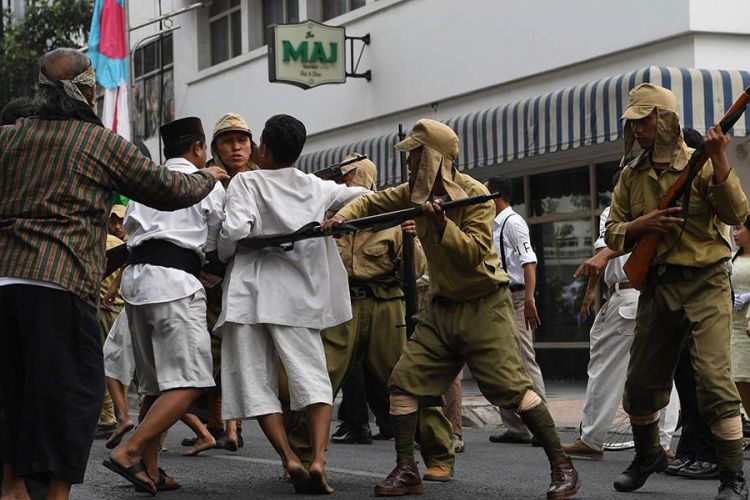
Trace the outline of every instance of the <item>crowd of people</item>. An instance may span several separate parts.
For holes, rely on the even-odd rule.
[[[612,204],[603,211],[594,254],[575,273],[588,280],[581,315],[595,313],[602,278],[607,301],[598,311],[591,332],[589,378],[579,440],[562,445],[546,403],[544,380],[534,352],[534,332],[542,323],[535,302],[537,260],[525,220],[512,208],[512,183],[494,176],[483,184],[453,167],[461,147],[456,132],[437,120],[421,119],[395,148],[408,156],[409,181],[379,192],[376,164],[353,151],[327,180],[293,168],[307,139],[305,125],[288,114],[270,116],[257,138],[236,112],[219,117],[209,143],[200,118],[181,118],[160,127],[166,165],[156,166],[141,143],[140,148],[105,129],[94,113],[96,83],[90,60],[75,50],[57,49],[40,58],[37,98],[15,101],[3,110],[0,137],[0,315],[0,445],[3,472],[1,499],[29,499],[25,479],[44,481],[49,499],[69,498],[71,484],[82,483],[94,436],[105,437],[110,453],[102,465],[150,495],[181,487],[158,463],[167,432],[179,419],[196,434],[182,441],[189,457],[217,447],[235,451],[243,446],[242,422],[254,418],[281,459],[286,479],[297,493],[332,494],[325,467],[334,395],[344,392],[334,443],[371,443],[373,439],[394,439],[397,465],[373,490],[377,497],[424,493],[423,480],[443,482],[453,479],[456,454],[464,450],[461,426],[461,370],[467,365],[486,399],[500,408],[506,432],[489,437],[496,443],[530,443],[543,448],[552,473],[547,499],[574,498],[582,484],[571,458],[603,459],[605,436],[620,402],[630,418],[636,452],[632,464],[613,482],[616,491],[637,491],[651,474],[662,471],[685,477],[719,477],[719,500],[748,498],[742,467],[744,445],[740,403],[750,410],[750,223],[747,200],[725,154],[728,136],[715,127],[705,135],[681,129],[673,92],[647,83],[633,89],[624,116],[626,150],[613,186]],[[305,239],[283,247],[251,245],[263,236],[291,233],[315,220],[327,236],[353,219],[420,206],[424,215],[387,229]],[[695,147],[702,147],[710,159],[690,187],[689,206],[657,209],[658,200],[680,174]],[[638,239],[651,231],[664,234],[646,284],[637,291],[622,268]],[[414,333],[407,336],[403,287],[405,239],[414,237],[414,269],[422,289]],[[127,390],[134,381],[142,398],[137,425],[130,416]],[[494,192],[495,199],[444,211],[443,204]],[[670,448],[680,412],[683,432],[674,453]],[[373,410],[380,433],[371,435],[367,407]],[[421,475],[414,456],[416,443],[427,467]],[[738,251],[733,258],[728,226],[734,226]],[[112,202],[115,191],[130,200],[126,205]],[[642,149],[634,158],[629,151],[637,141]]]

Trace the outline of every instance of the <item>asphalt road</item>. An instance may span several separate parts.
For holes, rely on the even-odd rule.
[[[180,491],[159,493],[160,498],[188,499],[289,498],[296,497],[291,486],[280,479],[282,472],[280,462],[254,422],[247,422],[244,431],[246,446],[237,453],[213,450],[193,458],[181,457],[182,448],[178,442],[190,433],[181,423],[169,431],[168,452],[161,455],[161,466],[183,485]],[[549,478],[549,470],[542,449],[524,445],[493,444],[488,442],[489,431],[466,429],[466,452],[457,456],[456,479],[449,483],[426,483],[426,497],[445,499],[498,498],[519,499],[544,497]],[[638,494],[621,494],[612,490],[612,481],[632,460],[632,451],[607,452],[604,462],[579,460],[575,462],[583,481],[579,499],[663,499],[714,498],[718,481],[691,481],[663,475],[653,476]],[[391,470],[394,462],[393,441],[364,445],[331,445],[329,455],[329,477],[336,490],[335,497],[341,499],[372,497],[373,486]],[[112,499],[145,498],[149,495],[135,493],[129,483],[100,465],[107,452],[102,441],[96,441],[92,450],[85,483],[72,489],[72,499]],[[563,441],[575,438],[574,434],[563,434]]]

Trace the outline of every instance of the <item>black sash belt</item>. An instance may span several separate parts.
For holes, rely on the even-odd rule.
[[[182,270],[196,277],[200,276],[201,268],[201,260],[198,254],[193,251],[179,246],[166,240],[153,239],[145,241],[138,246],[131,249],[130,254],[127,261],[127,265],[142,264],[148,264],[177,269]]]

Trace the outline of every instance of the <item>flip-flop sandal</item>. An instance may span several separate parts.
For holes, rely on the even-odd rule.
[[[116,473],[133,484],[137,488],[144,493],[148,493],[152,496],[156,495],[157,491],[151,488],[149,484],[135,476],[137,473],[146,471],[145,465],[142,461],[130,467],[125,467],[111,459],[111,457],[104,460],[102,463],[105,467]]]
[[[123,429],[120,433],[114,432],[108,439],[105,444],[106,449],[113,449],[117,447],[120,443],[125,434],[131,431],[135,426],[134,424],[130,424]]]
[[[172,491],[177,490],[181,488],[180,484],[176,483],[172,485],[167,485],[166,482],[167,479],[174,479],[166,473],[162,468],[159,468],[159,479],[156,485],[157,491]],[[136,485],[134,489],[138,492],[149,492]]]

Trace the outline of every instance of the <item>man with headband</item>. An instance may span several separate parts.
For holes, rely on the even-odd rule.
[[[104,377],[101,340],[96,315],[98,292],[105,264],[105,236],[113,190],[160,210],[174,210],[192,205],[210,193],[215,183],[227,174],[216,168],[190,174],[172,172],[151,162],[132,144],[103,127],[93,111],[95,104],[95,76],[89,58],[74,49],[57,49],[41,57],[35,116],[0,129],[0,254],[0,367],[0,393],[3,409],[0,419],[0,443],[3,467],[2,496],[27,499],[24,477],[39,479],[48,482],[48,498],[68,498],[71,484],[82,482],[103,397]]]
[[[605,243],[615,252],[628,252],[645,233],[656,232],[664,234],[640,296],[623,403],[632,425],[636,455],[630,466],[613,482],[617,491],[634,491],[643,486],[650,475],[668,467],[665,452],[659,444],[659,410],[667,405],[681,348],[686,343],[691,352],[697,382],[699,407],[712,432],[719,462],[721,485],[717,499],[748,499],[748,493],[743,473],[743,437],[738,394],[731,372],[730,341],[732,305],[727,263],[732,251],[728,226],[743,223],[748,212],[747,201],[736,172],[730,166],[726,154],[729,138],[717,125],[706,132],[704,148],[710,158],[688,188],[689,202],[687,214],[679,207],[658,210],[659,200],[683,172],[693,151],[685,145],[677,111],[676,97],[670,90],[650,84],[642,84],[630,91],[630,103],[623,116],[626,156],[636,141],[643,150],[624,168],[613,193],[609,218],[606,223]]]
[[[359,198],[345,207],[324,224],[324,230],[350,219],[422,205],[427,215],[416,220],[416,230],[428,261],[432,302],[418,317],[417,326],[390,378],[391,412],[396,443],[397,465],[384,481],[374,487],[377,496],[391,496],[422,493],[423,488],[413,454],[419,398],[444,394],[466,362],[477,379],[483,395],[495,405],[514,410],[545,449],[551,465],[552,481],[547,493],[547,499],[573,498],[580,486],[580,481],[569,457],[564,454],[553,421],[545,404],[535,392],[521,361],[507,274],[502,272],[498,256],[493,248],[491,225],[495,215],[494,204],[488,202],[446,212],[442,210],[442,203],[488,193],[483,184],[455,170],[453,163],[459,152],[458,138],[452,129],[437,121],[424,119],[417,122],[407,138],[396,145],[397,149],[409,152],[410,182]]]

